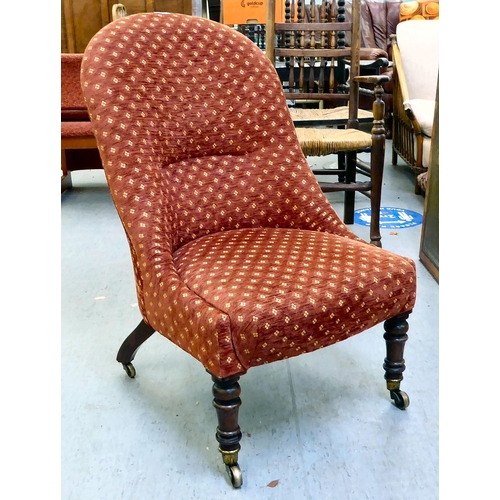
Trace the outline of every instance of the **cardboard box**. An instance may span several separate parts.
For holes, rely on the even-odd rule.
[[[265,24],[267,12],[267,0],[222,0],[222,18],[221,22],[224,24]],[[275,22],[285,22],[285,0],[276,0],[276,7]]]

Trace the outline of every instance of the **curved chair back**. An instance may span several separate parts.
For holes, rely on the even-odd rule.
[[[158,210],[169,217],[174,249],[183,243],[199,236],[224,229],[247,227],[287,227],[291,225],[316,229],[325,223],[324,215],[313,221],[300,221],[300,206],[313,203],[320,213],[332,212],[301,151],[281,87],[273,66],[255,44],[231,28],[205,19],[188,17],[180,14],[136,14],[121,19],[103,28],[90,43],[84,56],[82,81],[89,111],[94,118],[95,133],[114,200],[126,221],[156,216]],[[232,195],[233,201],[216,205],[200,196],[200,188],[208,186]],[[154,206],[143,206],[143,190],[152,191],[159,193]],[[94,41],[106,39],[109,50],[93,50]],[[262,199],[261,190],[253,189],[253,185],[268,186],[269,200]],[[252,207],[257,203],[263,208],[257,217]],[[137,196],[136,211],[131,215],[130,206]],[[127,170],[127,180],[120,174]],[[248,217],[247,208],[253,213]]]
[[[139,297],[144,298],[144,272],[139,271],[142,265],[148,266],[157,251],[171,256],[178,247],[198,237],[219,231],[255,227],[284,227],[334,231],[339,234],[349,233],[322,192],[300,148],[281,87],[273,66],[260,49],[243,35],[228,27],[205,19],[177,14],[147,14],[130,15],[105,26],[88,44],[82,65],[82,86],[111,193],[129,240],[136,269]],[[305,215],[304,207],[313,208],[313,214]]]

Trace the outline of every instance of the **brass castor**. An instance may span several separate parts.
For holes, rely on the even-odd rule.
[[[392,398],[396,407],[402,410],[406,409],[409,405],[410,404],[410,400],[408,396],[404,391],[398,390],[391,390],[393,391],[390,391],[391,400]]]
[[[238,464],[236,463],[232,465],[226,465],[226,470],[232,485],[235,488],[240,488],[242,485],[242,473],[240,468]]]
[[[134,378],[136,376],[136,372],[135,368],[132,363],[128,363],[128,364],[123,363],[122,366],[125,371],[130,378]]]

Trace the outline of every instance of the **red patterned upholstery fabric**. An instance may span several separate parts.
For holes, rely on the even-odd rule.
[[[84,98],[81,90],[80,79],[80,72],[83,55],[81,54],[73,54],[61,53],[61,108],[62,112],[79,110],[84,111],[84,117],[88,120]]]
[[[80,137],[91,136],[93,133],[93,129],[90,121],[61,121],[61,137],[67,138],[74,137]]]
[[[414,262],[363,242],[344,225],[324,196],[299,146],[279,79],[271,63],[257,46],[235,30],[209,20],[177,14],[150,14],[129,15],[106,26],[89,42],[82,65],[82,85],[112,195],[130,244],[141,313],[148,324],[199,360],[213,374],[220,378],[243,373],[251,367],[311,351],[347,338],[389,318],[412,309],[415,301],[416,279]]]
[[[246,368],[290,357],[338,342],[369,328],[393,315],[395,310],[403,311],[412,306],[414,277],[413,268],[408,261],[353,239],[320,232],[278,228],[229,230],[201,238],[184,246],[176,252],[175,261],[180,277],[194,292],[230,316],[232,340],[238,360]],[[380,292],[391,288],[388,294]]]

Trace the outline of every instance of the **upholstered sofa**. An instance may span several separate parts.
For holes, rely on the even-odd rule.
[[[71,176],[71,171],[89,169],[102,169],[102,165],[94,136],[92,130],[89,116],[80,85],[80,72],[83,54],[61,54],[61,169],[62,173],[61,180],[61,191],[72,187]]]

